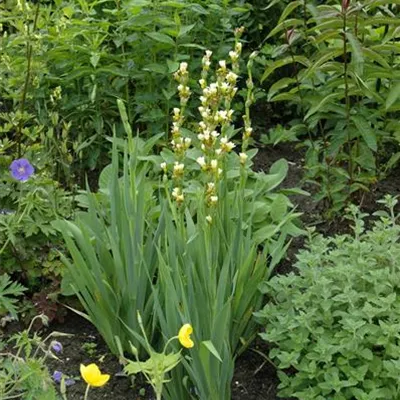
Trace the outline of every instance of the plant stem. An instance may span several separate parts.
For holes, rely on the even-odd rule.
[[[20,120],[18,125],[17,136],[17,150],[18,158],[22,157],[21,156],[21,145],[22,137],[23,119],[22,117],[25,110],[25,104],[31,76],[31,72],[32,56],[33,49],[32,45],[30,41],[31,35],[36,29],[37,23],[40,7],[40,0],[37,3],[32,31],[30,33],[28,25],[28,32],[27,55],[27,70],[24,84],[20,106]]]
[[[84,400],[88,400],[88,392],[89,394],[90,385],[88,384],[85,391]]]
[[[350,129],[349,130],[350,120],[350,100],[349,93],[348,72],[347,39],[346,33],[347,29],[347,10],[343,10],[343,46],[344,68],[344,77],[345,91],[346,113],[346,122],[347,138],[348,154],[349,160],[348,169],[350,181],[348,186],[350,190],[353,182],[353,168],[352,151]]]

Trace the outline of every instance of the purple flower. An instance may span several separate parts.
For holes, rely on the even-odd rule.
[[[27,159],[22,158],[13,161],[10,166],[10,171],[13,178],[17,180],[22,182],[26,181],[32,176],[34,172],[34,168]]]
[[[52,374],[53,379],[56,383],[60,383],[63,375],[64,374],[60,371],[56,370],[55,372],[54,370],[53,376]]]
[[[57,353],[61,353],[63,349],[63,347],[61,343],[57,341],[53,341],[51,345],[51,348]]]
[[[71,378],[66,377],[61,371],[56,370],[53,374],[53,380],[57,383],[61,383],[61,382],[63,378],[66,386],[70,386],[75,384],[75,380]]]

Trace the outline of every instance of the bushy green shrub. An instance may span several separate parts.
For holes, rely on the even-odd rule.
[[[330,203],[332,213],[343,209],[354,193],[360,190],[366,190],[398,162],[400,89],[398,68],[400,61],[399,28],[399,6],[393,1],[335,1],[289,1],[277,24],[270,32],[260,52],[259,63],[265,67],[261,80],[268,82],[268,101],[290,106],[292,117],[286,117],[287,127],[304,140],[302,145],[307,148],[306,159],[306,179],[318,187],[317,199]],[[398,151],[386,152],[387,147]],[[286,113],[280,108],[281,115]]]
[[[279,369],[280,395],[286,397],[292,396],[299,399],[339,400],[352,399],[362,400],[383,399],[398,399],[400,391],[399,333],[400,323],[400,227],[396,222],[398,216],[394,215],[393,208],[397,201],[387,196],[385,201],[389,206],[389,212],[380,212],[381,219],[374,223],[372,230],[364,229],[363,215],[354,207],[350,208],[354,222],[354,235],[346,234],[330,238],[319,236],[310,237],[307,249],[299,253],[295,271],[286,276],[277,276],[262,285],[262,291],[271,299],[257,316],[265,327],[262,337],[274,346],[269,353]]]
[[[8,0],[0,6],[0,28],[3,34],[0,38],[2,68],[0,74],[1,104],[0,123],[7,118],[7,114],[21,110],[16,119],[16,125],[4,131],[10,136],[15,128],[18,133],[16,139],[30,141],[32,136],[24,135],[20,121],[47,126],[53,121],[52,113],[57,113],[57,123],[52,136],[45,140],[55,160],[60,161],[60,149],[64,156],[61,161],[71,156],[77,165],[88,168],[102,167],[107,164],[109,146],[106,139],[115,123],[118,133],[123,134],[115,99],[122,98],[125,102],[130,123],[144,135],[150,136],[168,130],[171,109],[177,104],[174,98],[176,90],[171,73],[177,70],[181,61],[190,60],[196,68],[200,68],[202,54],[206,47],[222,54],[230,47],[229,36],[233,30],[233,18],[247,11],[246,5],[234,0],[215,0],[162,2],[153,0],[131,1],[63,1],[59,0],[45,4],[26,0]],[[61,132],[64,123],[71,124],[67,136],[62,138],[68,151],[60,146]],[[24,111],[32,114],[28,120],[23,116]]]

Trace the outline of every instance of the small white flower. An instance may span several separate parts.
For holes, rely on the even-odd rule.
[[[246,138],[250,137],[253,131],[253,128],[249,127],[246,127],[245,130],[245,137],[248,137]]]
[[[174,169],[174,173],[178,174],[182,173],[184,169],[184,165],[183,163],[175,162]]]
[[[218,196],[214,195],[215,196],[210,196],[210,202],[214,204],[216,204],[218,201]]]
[[[240,163],[244,165],[246,162],[248,158],[248,155],[245,153],[241,153],[243,152],[239,153],[240,161]]]
[[[225,82],[224,81],[221,85],[221,92],[223,93],[227,93],[229,91],[230,87],[229,83]]]
[[[197,136],[200,141],[204,141],[205,137],[204,134],[201,133],[197,135]]]
[[[238,60],[239,56],[239,54],[235,51],[230,51],[229,53],[230,59],[231,57],[232,62],[236,62]]]
[[[211,133],[211,136],[214,138],[216,138],[220,135],[217,131],[213,130]]]
[[[180,109],[176,107],[174,108],[173,109],[173,113],[175,116],[179,116],[180,114]]]
[[[225,136],[220,139],[221,144],[226,144],[228,142],[228,138]]]
[[[208,50],[206,50],[205,54],[207,58],[210,58],[212,55],[212,51]]]
[[[212,159],[214,160],[211,160],[210,165],[212,170],[217,170],[218,166],[218,161],[216,159]]]
[[[220,148],[219,148],[215,150],[216,155],[218,156],[222,153],[222,149]]]
[[[198,157],[196,160],[197,163],[199,164],[201,168],[205,168],[206,166],[206,164],[205,157]]]
[[[219,64],[221,68],[222,69],[226,69],[226,62],[225,60],[221,60],[220,59]]]
[[[205,219],[206,219],[206,220],[210,225],[212,222],[212,216],[211,215],[207,215]]]
[[[206,85],[206,81],[203,79],[201,79],[198,81],[201,87],[204,88]]]
[[[166,171],[167,170],[167,166],[166,162],[162,162],[160,165],[160,168],[164,171]]]
[[[210,182],[208,183],[207,184],[207,190],[212,191],[215,189],[215,183],[211,182]]]
[[[228,82],[233,85],[236,83],[238,76],[238,75],[231,71],[227,74],[226,78],[227,82]]]
[[[175,187],[172,192],[172,197],[175,199],[177,203],[180,203],[184,201],[184,196],[179,187]]]
[[[186,73],[187,71],[188,64],[185,62],[181,62],[180,65],[179,69],[181,73]]]
[[[235,50],[237,53],[241,53],[242,49],[242,44],[243,43],[239,42],[237,44],[236,42],[235,49]]]
[[[185,138],[184,141],[185,143],[185,147],[188,148],[190,147],[192,141],[191,138]]]

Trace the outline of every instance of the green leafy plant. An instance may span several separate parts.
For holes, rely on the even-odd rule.
[[[176,91],[171,75],[178,67],[180,62],[191,59],[197,68],[200,64],[201,54],[206,47],[223,54],[230,45],[225,41],[232,30],[232,22],[235,17],[247,12],[248,8],[242,1],[226,0],[208,0],[190,3],[184,1],[168,2],[145,0],[135,3],[117,0],[108,2],[97,1],[57,1],[50,3],[10,0],[0,5],[2,12],[0,19],[4,33],[0,40],[3,51],[1,60],[4,67],[0,73],[0,84],[4,114],[0,119],[15,122],[6,132],[10,136],[16,124],[18,147],[27,138],[31,139],[35,136],[28,129],[35,120],[40,127],[53,126],[50,130],[41,133],[42,141],[62,176],[69,182],[76,173],[84,184],[85,175],[80,171],[86,168],[101,168],[108,163],[109,147],[106,139],[115,124],[119,136],[124,134],[114,98],[124,99],[130,123],[135,125],[143,135],[150,136],[168,130],[170,111],[175,104],[174,97]],[[72,160],[78,168],[71,171],[69,165]],[[36,138],[41,132],[38,127],[35,131]]]
[[[14,352],[0,352],[0,399],[5,400],[19,398],[26,400],[35,400],[39,399],[48,400],[58,400],[58,396],[45,363],[47,357],[56,357],[52,351],[52,347],[55,341],[50,341],[53,337],[65,335],[65,334],[54,332],[43,339],[35,333],[31,336],[32,326],[39,320],[43,325],[47,325],[48,320],[44,315],[40,315],[32,319],[30,326],[25,330],[14,335],[9,339],[9,343],[13,344]]]
[[[261,311],[256,314],[266,331],[260,335],[273,346],[269,355],[276,363],[280,380],[280,396],[306,400],[315,399],[397,399],[400,393],[399,376],[399,360],[398,330],[400,318],[400,304],[398,296],[400,269],[399,259],[400,253],[398,216],[393,212],[398,200],[387,195],[383,202],[389,211],[379,211],[380,220],[374,222],[372,229],[366,230],[364,221],[365,215],[354,206],[350,207],[348,216],[353,222],[353,235],[347,234],[329,238],[311,235],[306,249],[299,253],[295,271],[286,276],[277,276],[262,285],[261,289],[269,301]]]
[[[17,318],[17,314],[18,310],[16,306],[17,301],[18,301],[15,297],[21,296],[26,289],[21,285],[16,282],[12,282],[10,278],[7,274],[2,274],[0,277],[0,316],[1,316],[9,312],[13,318]]]
[[[270,82],[268,100],[272,102],[283,102],[290,105],[295,114],[292,123],[298,133],[309,138],[302,143],[308,148],[306,156],[307,180],[318,186],[317,200],[324,200],[330,205],[330,212],[334,213],[343,208],[351,197],[360,190],[366,190],[398,162],[400,153],[391,151],[388,158],[386,149],[389,145],[398,149],[400,91],[398,69],[400,48],[398,43],[399,31],[398,5],[390,1],[365,1],[361,2],[343,1],[341,5],[335,0],[319,4],[315,1],[289,1],[277,24],[269,34],[267,39],[281,37],[280,45],[265,44],[258,60],[265,68],[261,80]]]
[[[5,171],[0,174],[0,207],[2,211],[0,215],[0,254],[3,271],[11,274],[18,273],[20,280],[33,292],[46,279],[50,281],[61,277],[64,269],[55,250],[62,244],[55,230],[50,223],[59,216],[70,217],[73,212],[73,197],[60,187],[58,183],[52,180],[45,171],[39,171],[27,181],[21,182],[16,181],[10,174],[9,167],[11,163],[10,157],[3,158]],[[40,161],[37,165],[41,167]]]

